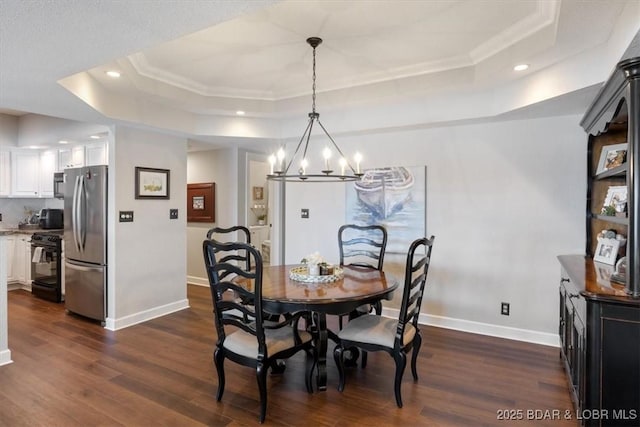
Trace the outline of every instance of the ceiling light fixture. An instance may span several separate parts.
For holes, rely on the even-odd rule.
[[[119,78],[121,75],[121,73],[117,71],[113,70],[109,70],[111,71],[107,71],[106,74],[110,77],[115,78]]]
[[[236,115],[240,116],[244,116],[245,115],[245,111],[239,110],[237,112],[236,110]]]
[[[529,65],[527,64],[519,64],[513,67],[514,71],[523,71],[528,69],[529,67]]]
[[[59,140],[58,143],[61,144],[68,144],[68,141],[66,140]]]
[[[355,170],[351,165],[333,139],[319,120],[319,114],[316,110],[316,47],[322,43],[322,39],[318,37],[311,37],[306,40],[313,50],[312,111],[308,114],[309,120],[306,128],[290,160],[287,163],[285,150],[282,146],[276,154],[269,156],[270,172],[267,176],[268,180],[277,181],[300,182],[338,182],[359,180],[363,175],[360,168],[362,159],[361,153],[356,153],[354,160],[356,165]],[[309,143],[313,126],[316,121],[331,143],[330,145],[325,145],[322,151],[322,168],[318,174],[307,173],[309,165],[308,154]],[[339,157],[340,173],[332,171],[330,160],[335,149]],[[295,160],[299,166],[296,172],[288,173]]]
[[[94,139],[96,140],[102,138],[98,135],[90,135],[90,139]]]

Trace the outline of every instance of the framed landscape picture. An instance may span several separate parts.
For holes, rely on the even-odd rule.
[[[135,199],[169,199],[170,197],[169,189],[170,183],[170,171],[165,169],[161,169],[142,167],[135,167]]]

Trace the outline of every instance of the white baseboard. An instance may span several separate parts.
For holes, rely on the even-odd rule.
[[[465,332],[508,339],[555,347],[559,347],[559,336],[554,334],[489,324],[485,323],[433,315],[422,313],[419,319],[420,324]],[[187,280],[189,284],[204,286],[209,286],[208,279],[192,276],[188,276]],[[383,315],[397,318],[399,310],[391,308],[383,308]]]
[[[159,317],[173,313],[184,309],[189,308],[189,304],[188,299],[185,299],[161,306],[156,307],[117,319],[107,318],[105,322],[105,328],[109,330],[118,330]]]
[[[555,347],[559,347],[559,335],[536,331],[521,329],[465,320],[427,314],[421,313],[419,319],[419,323],[425,325],[455,330],[477,334],[502,338],[526,342]],[[383,315],[397,318],[399,313],[399,309],[383,308]]]
[[[11,358],[11,352],[8,348],[7,350],[1,351],[0,352],[0,366],[6,365],[11,363],[13,362]]]

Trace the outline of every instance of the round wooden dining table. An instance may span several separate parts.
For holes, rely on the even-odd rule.
[[[317,330],[317,341],[316,345],[318,353],[317,386],[319,390],[326,390],[327,380],[326,363],[328,339],[337,340],[337,336],[327,328],[326,319],[327,314],[338,315],[350,313],[361,305],[378,301],[384,299],[391,299],[393,292],[398,288],[400,281],[395,277],[375,269],[353,266],[343,266],[343,278],[327,283],[309,283],[292,280],[289,276],[290,270],[300,265],[281,265],[263,268],[263,280],[262,289],[263,309],[268,312],[278,314],[300,311],[310,311],[314,313],[313,318],[314,326]]]

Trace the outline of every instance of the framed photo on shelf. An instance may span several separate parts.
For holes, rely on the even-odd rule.
[[[187,184],[187,222],[215,222],[215,183],[199,183],[197,184]]]
[[[620,243],[617,239],[612,239],[602,238],[598,240],[598,244],[595,251],[593,259],[595,261],[610,265],[614,265],[616,261]]]
[[[607,214],[605,211],[607,207],[613,207],[614,210],[613,215],[619,214],[623,215],[626,211],[627,197],[627,186],[610,186],[605,197],[603,208],[603,213]]]
[[[170,183],[170,171],[165,169],[159,169],[143,167],[135,167],[135,199],[169,199],[170,197],[169,189]]]
[[[623,143],[621,144],[609,145],[603,146],[600,156],[598,166],[596,171],[596,175],[604,172],[614,168],[623,164],[626,162],[627,148],[627,143]]]

